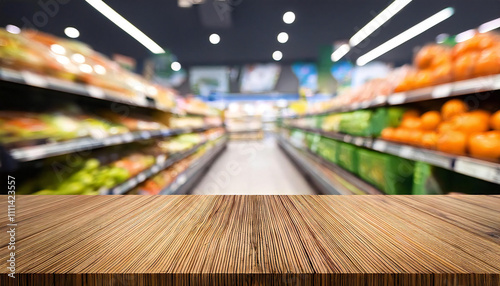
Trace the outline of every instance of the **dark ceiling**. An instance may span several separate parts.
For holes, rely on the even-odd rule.
[[[202,13],[200,5],[189,8],[178,8],[176,0],[106,0],[105,2],[163,47],[172,51],[184,66],[197,65],[227,65],[260,62],[270,62],[273,51],[280,49],[284,55],[283,62],[291,62],[301,60],[316,60],[320,46],[331,44],[335,41],[348,39],[360,28],[393,1],[377,0],[364,1],[360,0],[227,0],[230,6],[218,7],[224,11],[230,10],[231,21],[218,25],[227,27],[207,27],[217,23],[217,13]],[[2,0],[0,4],[0,25],[14,24],[20,26],[24,25],[23,18],[32,20],[34,15],[43,8],[38,3],[60,3],[57,11],[40,30],[64,37],[63,29],[68,26],[74,26],[81,31],[80,40],[91,45],[95,49],[109,55],[117,53],[133,57],[141,62],[150,55],[148,50],[98,12],[83,0],[54,0],[24,1]],[[455,34],[477,26],[487,21],[500,17],[500,0],[414,0],[383,27],[348,54],[347,57],[353,60],[410,27],[446,7],[451,6],[455,8],[455,14],[449,19],[379,58],[379,60],[401,64],[411,61],[414,46],[434,41],[437,34],[444,33]],[[296,21],[290,25],[283,23],[282,14],[289,10],[296,13]],[[287,32],[291,39],[285,44],[279,44],[276,39],[277,34],[283,31]],[[217,33],[222,37],[219,45],[210,45],[208,38],[211,33]],[[215,6],[207,0],[206,5]]]

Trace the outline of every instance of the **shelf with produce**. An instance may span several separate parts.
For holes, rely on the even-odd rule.
[[[490,75],[492,76],[487,76],[449,83],[404,92],[394,93],[388,96],[378,96],[371,100],[367,101],[354,103],[346,106],[329,109],[321,112],[283,117],[285,119],[304,118],[306,117],[326,115],[334,113],[347,112],[385,106],[393,106],[430,100],[458,96],[478,93],[495,91],[500,89],[500,75]]]
[[[168,186],[161,191],[159,195],[181,194],[186,192],[188,187],[192,186],[204,169],[214,162],[213,161],[225,148],[228,141],[227,137],[225,137],[208,151],[207,154],[202,155],[202,157],[198,159],[193,163],[184,171],[178,175],[176,179]]]
[[[459,173],[494,183],[500,184],[500,164],[473,158],[448,154],[432,150],[406,145],[391,142],[384,140],[338,133],[325,131],[319,129],[307,128],[291,125],[283,125],[288,129],[298,129],[317,134],[328,138],[385,153],[386,153],[410,160],[423,162]]]
[[[329,162],[318,156],[305,148],[297,147],[282,136],[279,136],[278,142],[281,147],[292,159],[297,165],[301,169],[308,175],[309,175],[325,194],[340,194],[344,195],[365,194],[379,195],[384,193],[345,170],[336,165]]]
[[[231,134],[239,134],[256,133],[261,132],[264,130],[261,128],[257,128],[259,129],[254,129],[238,130],[228,130],[228,133]]]
[[[211,141],[209,140],[198,144],[186,151],[174,154],[171,154],[167,159],[167,155],[160,155],[156,157],[155,164],[119,185],[116,186],[109,189],[100,190],[99,194],[106,195],[119,195],[124,194],[130,191],[138,186],[138,185],[161,171],[170,167],[176,163],[190,156],[198,151],[201,147]]]
[[[145,131],[138,131],[110,136],[102,138],[90,138],[90,137],[75,139],[67,141],[19,148],[11,149],[9,152],[12,158],[20,162],[26,162],[82,151],[123,144],[158,138],[165,138],[177,135],[183,134],[200,132],[219,127],[221,126],[206,126],[208,127],[198,128],[168,129]]]
[[[35,73],[28,71],[17,71],[4,68],[0,68],[0,80],[4,82],[13,83],[60,92],[89,97],[101,100],[120,103],[128,105],[160,110],[174,113],[178,113],[171,109],[165,108],[158,105],[154,99],[143,94],[135,96],[129,99],[121,95],[117,92],[94,86],[59,79],[48,76]]]
[[[51,91],[60,92],[87,97],[99,100],[117,103],[156,110],[171,113],[180,116],[199,116],[203,117],[212,116],[216,116],[205,113],[193,111],[183,111],[176,108],[167,108],[158,103],[153,97],[140,93],[133,96],[124,96],[118,92],[91,85],[64,80],[45,75],[43,75],[28,71],[18,71],[4,68],[0,68],[0,81],[6,83],[10,83],[22,85],[29,87],[40,88]]]

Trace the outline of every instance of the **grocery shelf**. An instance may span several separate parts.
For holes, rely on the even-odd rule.
[[[127,99],[126,97],[115,91],[109,90],[94,86],[59,79],[48,76],[42,75],[27,71],[18,71],[4,68],[0,68],[0,81],[44,89],[92,98],[104,101],[113,102],[134,106],[157,110],[172,113],[177,115],[208,116],[205,114],[194,112],[182,112],[176,109],[172,109],[164,107],[157,103],[155,99],[142,94],[138,94],[132,98]]]
[[[51,143],[26,147],[11,149],[9,152],[11,157],[20,162],[27,162],[76,152],[89,150],[104,147],[148,140],[154,138],[164,138],[182,134],[200,132],[219,127],[221,126],[207,126],[201,128],[167,129],[148,131],[138,131],[101,138],[91,138],[87,137],[83,138],[75,139],[63,142]]]
[[[196,145],[190,149],[184,152],[173,154],[171,154],[167,159],[167,155],[161,155],[157,156],[155,164],[149,168],[141,172],[132,178],[119,185],[109,189],[104,189],[100,191],[100,195],[119,195],[124,194],[138,186],[138,185],[154,175],[180,161],[186,158],[195,153],[198,149],[210,141],[206,141]]]
[[[214,159],[219,156],[226,147],[228,141],[227,137],[218,143],[208,151],[208,153],[203,155],[202,157],[198,159],[183,172],[177,176],[177,177],[170,185],[160,192],[160,195],[181,194],[186,193],[189,188],[192,187],[204,170],[211,164],[212,164]]]
[[[228,130],[229,135],[230,134],[239,134],[252,133],[256,133],[261,132],[264,130],[261,128],[257,129],[253,129],[241,130],[232,130],[234,131]]]
[[[301,118],[306,117],[331,114],[331,113],[346,112],[384,106],[391,106],[417,102],[435,99],[451,97],[470,94],[499,90],[500,88],[500,75],[492,75],[438,85],[430,87],[422,88],[405,92],[394,93],[388,96],[378,96],[371,100],[359,102],[344,106],[330,109],[321,112],[313,113],[309,113],[301,115],[288,116],[282,117],[286,119]]]
[[[314,180],[324,193],[329,194],[340,194],[344,195],[361,194],[374,194],[379,195],[384,193],[347,171],[323,159],[309,151],[294,145],[281,136],[278,136],[278,143],[281,147],[297,165],[300,168]]]
[[[337,133],[291,125],[284,125],[283,127],[290,129],[292,128],[299,129],[336,140],[381,152],[390,154],[415,161],[419,161],[450,170],[473,177],[498,184],[500,184],[500,164],[467,157],[448,154],[437,151],[400,144],[383,140]]]

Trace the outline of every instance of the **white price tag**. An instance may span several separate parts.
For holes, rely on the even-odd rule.
[[[390,96],[388,97],[387,102],[391,105],[395,105],[404,103],[406,98],[406,94],[404,93],[397,93]]]
[[[146,175],[143,173],[141,173],[137,175],[137,180],[138,182],[142,182],[146,179]]]
[[[138,104],[140,106],[147,106],[148,104],[146,97],[143,95],[141,94],[136,96],[138,97],[135,100],[136,104]]]
[[[360,103],[360,107],[361,109],[365,109],[369,107],[371,104],[371,102],[369,101],[364,101]]]
[[[352,138],[353,137],[349,135],[345,135],[343,141],[347,143],[351,143]]]
[[[431,98],[441,98],[450,96],[450,95],[452,91],[452,85],[450,84],[445,84],[437,86],[433,89],[431,96],[433,97]]]
[[[155,173],[159,172],[160,171],[160,167],[158,165],[154,165],[151,169],[152,172]]]
[[[500,183],[500,167],[491,166],[488,164],[484,164],[478,163],[464,159],[460,158],[456,160],[454,169],[457,172],[468,175],[474,177],[486,180],[491,182]]]
[[[383,152],[384,151],[385,151],[387,147],[387,143],[384,141],[376,140],[374,144],[373,145],[373,149],[379,151]]]
[[[123,141],[126,142],[132,142],[134,140],[134,136],[130,133],[125,133],[127,134],[123,134],[122,137]]]
[[[351,105],[351,109],[354,110],[356,110],[360,108],[360,103],[359,102],[355,102],[357,103],[354,103]]]
[[[356,137],[354,140],[354,144],[358,146],[362,146],[364,142],[364,139],[360,137]]]
[[[500,75],[496,76],[495,76],[492,83],[492,90],[496,90],[500,89]]]
[[[379,96],[376,97],[373,102],[374,105],[378,105],[382,104],[386,101],[386,97],[384,96],[379,95]]]
[[[87,86],[87,91],[91,97],[98,98],[102,99],[103,97],[104,99],[105,95],[104,91],[100,88],[93,86]]]
[[[181,185],[185,183],[187,179],[186,177],[187,176],[183,174],[179,176],[177,180],[178,184]]]
[[[166,155],[159,155],[158,157],[157,155],[156,161],[158,165],[159,165],[163,164],[166,160]]]
[[[23,78],[27,84],[34,86],[42,87],[46,87],[48,86],[48,82],[45,77],[42,76],[31,72],[25,71],[22,73]]]
[[[151,137],[151,136],[150,132],[146,131],[142,131],[140,134],[141,138],[146,139],[150,139]]]
[[[413,153],[413,148],[408,146],[401,146],[399,151],[398,153],[400,157],[407,158],[411,158],[414,152]]]

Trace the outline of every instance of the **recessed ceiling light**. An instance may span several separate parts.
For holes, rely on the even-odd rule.
[[[350,51],[350,47],[348,43],[341,45],[338,49],[333,52],[331,56],[331,60],[334,62],[336,62],[339,60],[346,54]]]
[[[283,55],[281,51],[275,51],[274,53],[273,51],[272,58],[276,61],[280,61],[282,59]]]
[[[176,61],[177,62],[172,62],[171,67],[172,70],[175,71],[179,71],[181,69],[181,65],[180,63]]]
[[[284,12],[283,19],[284,23],[288,24],[292,24],[295,20],[295,14],[293,12],[289,11],[285,13]]]
[[[214,33],[210,35],[209,38],[210,43],[214,44],[214,45],[219,43],[220,41],[220,36],[218,34]]]
[[[490,32],[488,31],[494,30],[498,28],[500,28],[500,18],[497,18],[497,19],[487,22],[479,26],[478,31],[481,33]]]
[[[365,54],[358,58],[356,63],[360,66],[362,66],[393,49],[427,30],[452,16],[454,14],[454,10],[452,7],[448,7],[412,27]]]
[[[286,32],[282,32],[278,34],[277,38],[278,42],[282,43],[286,43],[288,41],[289,37],[287,33]]]
[[[165,53],[165,50],[163,49],[156,43],[136,27],[119,14],[109,6],[101,0],[86,0],[88,3],[110,20],[147,48],[154,54],[160,54]]]
[[[14,25],[7,25],[6,27],[6,31],[13,34],[19,34],[21,31],[22,30],[18,27]]]
[[[65,27],[64,33],[70,38],[78,38],[80,35],[80,33],[76,28],[72,27],[67,27],[66,29]]]

